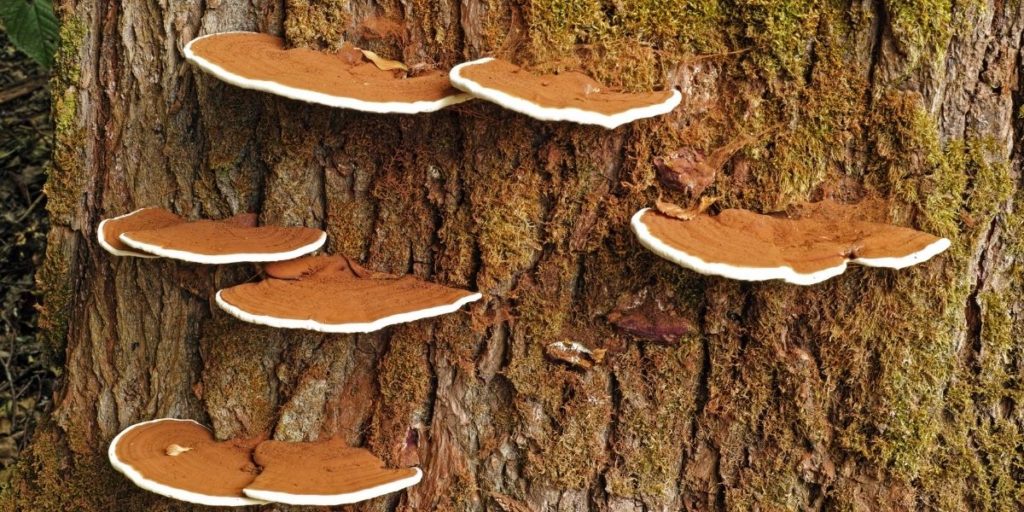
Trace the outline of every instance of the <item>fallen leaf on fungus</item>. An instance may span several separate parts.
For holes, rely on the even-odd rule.
[[[361,49],[363,56],[375,64],[378,69],[385,71],[399,69],[404,71],[408,71],[408,67],[403,63],[399,61],[384,58],[372,51]]]
[[[702,197],[697,205],[688,208],[684,208],[672,203],[656,199],[655,204],[656,209],[661,213],[667,216],[681,220],[691,220],[704,212],[719,199],[716,197]]]

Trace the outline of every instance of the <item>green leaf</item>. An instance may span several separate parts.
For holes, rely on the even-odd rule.
[[[0,19],[3,23],[7,35],[15,46],[36,61],[47,68],[51,67],[59,35],[58,23],[53,10],[52,0],[0,0]]]

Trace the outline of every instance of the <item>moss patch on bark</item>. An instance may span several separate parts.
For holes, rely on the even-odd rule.
[[[348,0],[287,0],[285,8],[287,13],[284,24],[286,40],[292,45],[300,47],[309,47],[330,50],[338,50],[345,42],[345,33],[351,21],[350,5]]]

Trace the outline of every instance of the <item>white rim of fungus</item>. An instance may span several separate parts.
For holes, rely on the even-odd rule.
[[[582,124],[598,125],[608,129],[612,129],[635,120],[657,116],[670,112],[681,102],[682,94],[673,88],[668,99],[661,103],[631,109],[613,114],[605,114],[573,107],[545,107],[525,99],[517,97],[497,89],[489,88],[465,77],[461,73],[464,68],[489,62],[495,59],[488,57],[455,65],[449,73],[450,82],[457,88],[516,112],[545,121],[567,121]]]
[[[141,242],[130,238],[129,232],[120,234],[120,240],[128,246],[159,256],[193,263],[212,264],[226,264],[246,262],[268,262],[289,260],[316,251],[326,242],[326,233],[322,232],[316,241],[289,251],[281,252],[253,253],[204,254],[175,249],[171,249],[156,245]]]
[[[810,273],[800,273],[788,266],[770,267],[740,267],[723,263],[708,262],[665,243],[653,235],[642,221],[642,216],[651,209],[645,208],[635,213],[631,220],[631,227],[643,246],[659,256],[672,262],[701,274],[725,277],[730,279],[748,281],[758,281],[781,279],[791,284],[804,285],[816,284],[845,272],[850,262],[866,266],[899,269],[921,263],[946,250],[951,242],[943,237],[920,250],[903,257],[865,258],[847,259],[837,266]]]
[[[945,238],[941,238],[920,250],[903,257],[859,258],[852,259],[851,261],[864,266],[885,268],[900,269],[922,263],[943,252],[950,247],[951,241]]]
[[[206,427],[193,420],[169,418],[162,418],[134,424],[124,429],[112,440],[108,449],[108,458],[114,469],[123,474],[138,487],[157,494],[182,501],[211,506],[247,506],[264,504],[267,502],[258,498],[243,496],[234,497],[209,495],[181,489],[147,479],[138,471],[129,464],[119,459],[116,453],[116,448],[122,437],[133,429],[154,423],[169,421],[192,423]]]
[[[223,81],[241,88],[261,91],[296,100],[338,108],[344,108],[382,114],[394,113],[411,114],[433,112],[449,106],[467,101],[474,98],[469,94],[456,94],[432,101],[398,102],[373,102],[349,97],[332,95],[285,85],[269,80],[252,79],[228,71],[222,67],[196,54],[192,49],[193,44],[205,38],[229,34],[260,34],[256,32],[242,31],[230,31],[204,35],[194,39],[185,45],[182,51],[186,60],[208,73]]]
[[[144,207],[123,215],[101,221],[97,229],[97,239],[100,246],[108,252],[117,256],[134,257],[150,259],[160,257],[152,254],[142,254],[121,250],[114,247],[106,241],[103,235],[103,230],[106,223],[112,221],[124,218],[129,217],[143,210],[148,209],[148,207]]]
[[[294,505],[332,506],[355,503],[399,491],[412,486],[420,482],[423,474],[419,468],[413,468],[417,472],[409,477],[354,492],[330,495],[310,494],[293,494],[285,492],[245,488],[242,492],[251,498],[273,502]]]
[[[225,311],[232,316],[243,321],[280,328],[303,329],[329,333],[366,333],[376,331],[392,325],[411,322],[455,312],[464,305],[479,300],[483,296],[478,292],[462,297],[451,303],[389,316],[365,323],[326,324],[310,319],[296,319],[275,317],[250,313],[226,301],[222,296],[223,290],[219,290],[215,297],[216,303]]]

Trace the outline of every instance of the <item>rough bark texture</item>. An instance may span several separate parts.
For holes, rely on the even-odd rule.
[[[269,431],[278,439],[312,439],[337,433],[395,463],[422,465],[426,479],[410,492],[357,505],[353,510],[908,510],[1012,510],[1024,507],[1024,350],[1024,196],[1020,166],[1024,134],[1021,62],[1024,4],[1018,1],[889,0],[808,2],[788,0],[424,0],[60,1],[63,37],[54,88],[57,147],[48,189],[53,228],[39,282],[45,297],[42,323],[54,354],[65,366],[51,421],[40,431],[1,503],[10,510],[181,510],[190,508],[135,489],[109,467],[103,455],[109,438],[130,423],[161,416],[189,417],[211,424],[220,438]],[[544,69],[579,68],[626,90],[678,85],[686,97],[675,114],[613,130],[537,122],[480,101],[421,116],[380,116],[308,105],[229,87],[186,66],[178,50],[195,35],[237,29],[284,33],[292,44],[331,48],[345,38],[391,57],[443,66],[492,53]],[[329,232],[329,250],[354,256],[373,268],[479,289],[487,298],[465,312],[362,336],[328,336],[243,325],[212,306],[213,290],[251,278],[251,266],[210,267],[110,257],[92,239],[99,219],[150,204],[192,217],[221,217],[254,210],[264,222],[321,226]],[[880,196],[892,199],[891,219],[951,238],[953,249],[925,265],[901,272],[858,268],[820,285],[748,284],[698,276],[644,252],[627,229],[628,217],[659,194],[652,159],[683,148],[706,153],[749,134],[755,139],[727,163],[708,190],[726,205],[770,211],[804,199]],[[584,371],[546,357],[543,347],[561,339],[609,350],[605,363]],[[650,326],[635,323],[658,302],[671,309]]]

